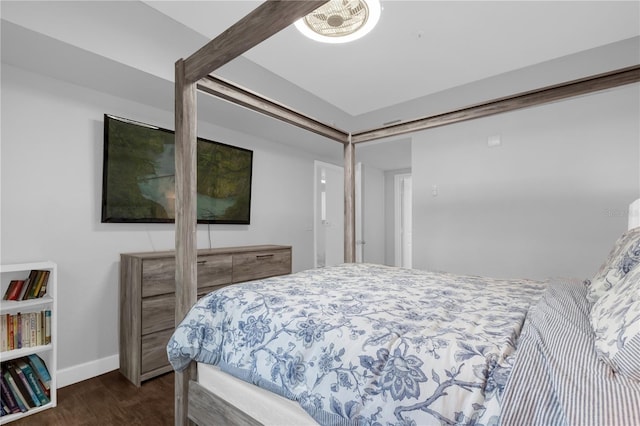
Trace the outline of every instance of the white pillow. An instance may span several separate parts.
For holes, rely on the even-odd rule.
[[[640,266],[635,266],[625,278],[602,296],[593,306],[591,312],[591,323],[596,336],[595,345],[600,359],[607,363],[617,372],[631,379],[640,381]]]
[[[590,302],[594,303],[608,291],[615,287],[636,265],[640,263],[640,227],[625,232],[616,242],[606,260],[591,280],[587,296]]]

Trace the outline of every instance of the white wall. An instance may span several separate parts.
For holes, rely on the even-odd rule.
[[[395,185],[395,176],[401,174],[411,174],[411,169],[397,169],[384,172],[385,195],[384,196],[384,209],[385,213],[384,222],[385,244],[384,264],[392,266],[395,265],[395,226],[396,220],[395,216],[396,210],[395,206],[396,202]]]
[[[2,68],[2,118],[0,159],[1,173],[1,263],[6,264],[48,259],[57,262],[59,267],[59,342],[58,364],[61,374],[58,384],[65,385],[118,367],[118,273],[120,253],[174,249],[174,224],[100,224],[103,148],[103,113],[109,113],[173,129],[173,113],[39,75],[4,64]],[[284,244],[293,246],[293,270],[312,268],[313,160],[310,155],[282,145],[200,122],[199,136],[254,150],[251,225],[212,225],[210,229],[214,247],[255,244]],[[198,225],[198,248],[209,247],[208,226]]]
[[[414,245],[413,267],[489,276],[544,278],[554,276],[590,277],[603,261],[618,236],[626,230],[628,204],[640,196],[640,85],[634,84],[569,100],[429,130],[415,135],[412,146]],[[487,137],[500,134],[502,147],[487,148]],[[438,185],[438,197],[432,195],[433,185]]]

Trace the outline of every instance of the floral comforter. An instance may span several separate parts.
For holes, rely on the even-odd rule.
[[[212,364],[240,378],[295,400],[320,424],[370,425],[498,424],[502,392],[510,371],[515,345],[529,307],[536,302],[545,287],[545,283],[526,280],[503,280],[420,271],[368,264],[345,264],[226,287],[200,299],[176,330],[167,346],[169,359],[175,370],[183,370],[191,360]]]

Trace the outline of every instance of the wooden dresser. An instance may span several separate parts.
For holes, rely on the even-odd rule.
[[[166,345],[175,327],[175,251],[164,251],[162,252],[128,253],[121,254],[120,270],[119,335],[119,350],[120,372],[138,387],[143,381],[172,370],[166,356]],[[222,286],[253,280],[291,273],[291,246],[260,245],[250,246],[198,250],[197,266],[198,298]]]

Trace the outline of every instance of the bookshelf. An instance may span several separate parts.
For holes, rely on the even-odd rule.
[[[1,348],[0,357],[1,364],[4,368],[6,363],[16,363],[33,354],[38,355],[45,364],[51,379],[49,384],[50,388],[47,402],[29,409],[24,412],[9,414],[0,417],[0,425],[6,424],[10,422],[24,417],[56,406],[57,402],[56,381],[57,361],[56,357],[57,331],[57,264],[50,261],[4,265],[0,265],[0,298],[4,295],[12,280],[18,280],[27,278],[32,270],[38,270],[49,271],[46,292],[42,297],[25,300],[0,300],[0,314],[5,317],[8,315],[16,317],[19,312],[21,316],[32,313],[50,311],[50,343],[43,343],[44,337],[19,348],[11,349]],[[5,334],[7,331],[4,327],[0,332]]]

